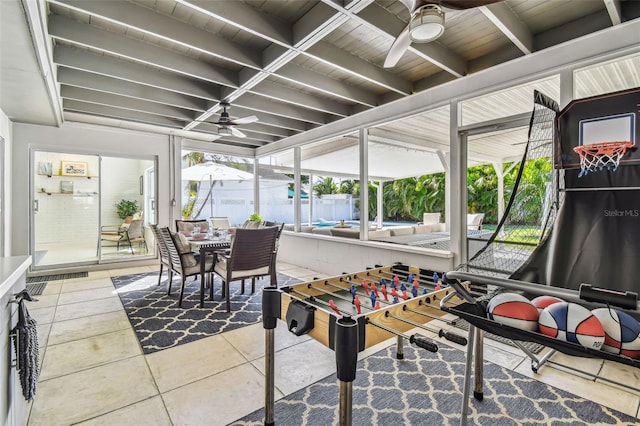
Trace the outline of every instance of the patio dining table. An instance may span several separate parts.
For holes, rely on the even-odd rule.
[[[200,307],[204,308],[204,300],[205,266],[206,262],[205,259],[207,254],[221,253],[230,249],[231,243],[228,237],[221,238],[217,237],[202,239],[198,240],[194,239],[190,239],[190,246],[192,251],[199,252],[200,256]],[[213,283],[209,284],[213,286]]]

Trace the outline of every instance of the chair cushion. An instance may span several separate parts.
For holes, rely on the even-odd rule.
[[[175,237],[176,247],[181,257],[182,262],[184,268],[189,268],[197,265],[197,261],[194,255],[191,250],[190,243],[184,235],[180,233],[171,233]]]
[[[206,221],[201,221],[197,222],[177,222],[178,230],[184,232],[189,234],[193,233],[195,227],[199,227],[201,233],[207,233],[209,229],[209,223]]]
[[[250,270],[241,270],[233,271],[231,278],[231,280],[240,279],[246,277],[265,275],[269,275],[269,266],[264,267]],[[214,272],[215,272],[222,277],[226,277],[227,269],[227,258],[223,256],[217,256],[214,268]]]
[[[200,263],[195,261],[194,257],[194,264],[189,266],[184,265],[185,267],[185,275],[195,275],[200,273]],[[211,271],[213,266],[213,256],[205,256],[205,271]],[[189,255],[183,255],[183,264],[184,262],[184,257]],[[193,257],[193,254],[190,256]]]
[[[440,213],[424,213],[423,216],[423,224],[428,225],[434,224],[438,224],[440,221]]]

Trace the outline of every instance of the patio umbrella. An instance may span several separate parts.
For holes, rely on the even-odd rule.
[[[202,181],[208,179],[210,184],[211,189],[214,181],[224,180],[229,181],[240,181],[253,179],[253,174],[231,167],[221,164],[208,161],[210,162],[200,163],[182,170],[181,180]],[[211,193],[210,201],[211,215],[213,215],[213,194]]]

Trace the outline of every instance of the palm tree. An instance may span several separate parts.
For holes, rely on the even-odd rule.
[[[319,182],[313,185],[313,189],[316,195],[321,196],[327,194],[333,194],[337,193],[338,188],[332,177],[325,177]]]

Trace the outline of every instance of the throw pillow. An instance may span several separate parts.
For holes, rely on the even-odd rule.
[[[174,240],[176,243],[176,247],[181,257],[182,263],[185,268],[196,266],[197,262],[194,255],[191,250],[190,243],[184,235],[180,233],[171,233],[175,237]]]

